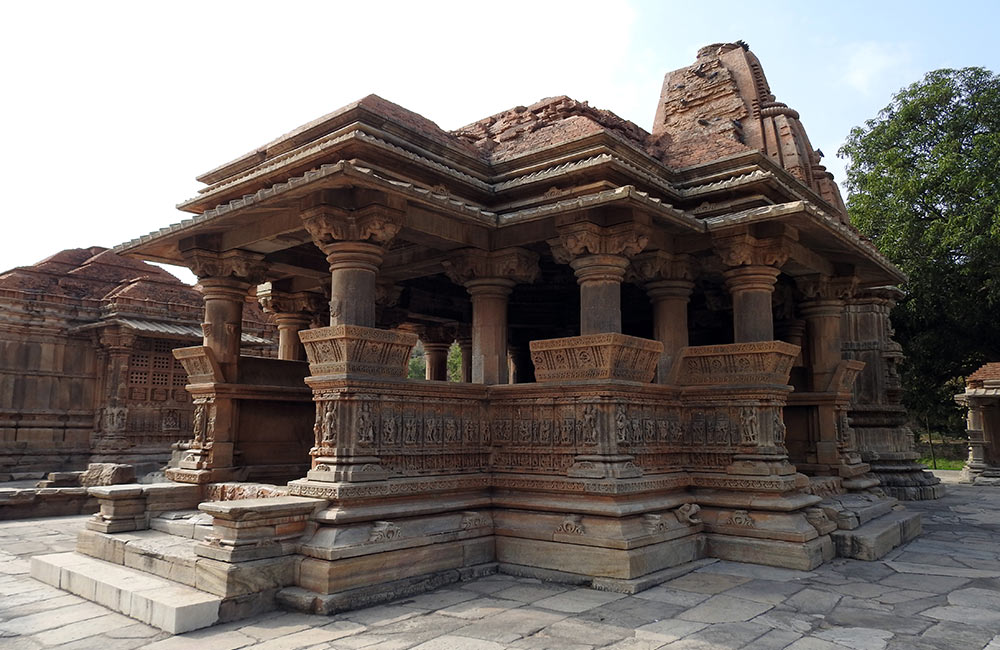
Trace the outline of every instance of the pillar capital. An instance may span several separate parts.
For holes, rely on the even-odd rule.
[[[694,258],[686,254],[675,254],[664,251],[659,250],[644,252],[634,257],[631,262],[627,278],[628,280],[645,285],[666,280],[679,282],[684,281],[692,284],[695,277],[694,266]]]
[[[267,268],[263,261],[263,255],[237,249],[221,252],[212,251],[201,249],[190,249],[182,253],[186,266],[198,277],[202,286],[206,286],[206,281],[221,280],[227,280],[235,287],[237,283],[245,285],[244,292],[252,285],[260,283],[265,277]]]
[[[323,309],[325,298],[321,294],[310,292],[287,292],[274,289],[270,282],[258,286],[257,293],[258,301],[265,312],[275,314],[277,318],[284,314],[303,315],[308,321],[314,312]]]
[[[452,281],[467,287],[472,294],[474,289],[494,285],[498,287],[505,286],[511,288],[517,284],[528,284],[534,282],[539,275],[538,258],[537,254],[521,248],[507,248],[494,251],[484,251],[476,249],[463,249],[451,258],[442,262],[445,272]]]
[[[374,204],[355,210],[327,204],[321,204],[306,208],[300,214],[303,224],[317,246],[329,256],[337,244],[348,242],[366,243],[384,250],[400,230],[403,214],[401,210],[383,205]]]
[[[549,241],[556,261],[565,264],[579,258],[591,255],[632,257],[643,251],[649,242],[650,230],[649,226],[633,222],[628,222],[605,227],[586,220],[557,227],[558,237]]]
[[[623,281],[629,264],[628,258],[618,255],[593,254],[572,259],[569,264],[573,269],[579,284],[607,282],[619,284]]]
[[[733,267],[723,273],[726,285],[731,293],[743,291],[772,291],[780,271],[777,267],[769,265],[746,265]]]
[[[713,244],[716,252],[725,267],[736,268],[747,266],[771,266],[779,269],[789,259],[789,250],[784,237],[757,238],[747,233],[713,237]]]
[[[801,276],[797,276],[795,280],[796,286],[801,296],[805,302],[814,302],[833,301],[841,304],[854,296],[857,290],[858,280],[857,276],[831,276],[819,273]]]

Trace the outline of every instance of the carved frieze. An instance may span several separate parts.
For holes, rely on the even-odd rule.
[[[683,386],[733,385],[782,385],[787,384],[790,371],[799,350],[798,346],[779,341],[757,342],[683,348],[679,354],[679,359],[672,368],[671,383]]]
[[[329,327],[300,331],[299,336],[305,347],[310,364],[310,371],[313,376],[354,373],[365,375],[385,377],[405,377],[410,353],[418,338],[415,334],[350,325],[337,325]]]

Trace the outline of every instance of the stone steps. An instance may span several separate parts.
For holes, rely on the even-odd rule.
[[[112,534],[83,530],[78,535],[76,550],[82,554],[110,563],[136,569],[145,573],[193,587],[197,586],[196,565],[199,558],[194,551],[194,540],[189,537],[184,537],[156,530],[149,530]]]
[[[220,621],[220,608],[223,598],[168,579],[151,575],[141,570],[107,562],[75,552],[35,556],[31,558],[30,573],[33,578],[102,605],[115,611],[171,633],[177,634],[210,626]]]
[[[920,535],[922,531],[921,514],[899,508],[856,528],[848,530],[835,530],[831,534],[838,556],[871,561],[882,558],[894,548],[906,543]]]

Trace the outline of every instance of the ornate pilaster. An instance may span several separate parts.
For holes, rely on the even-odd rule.
[[[630,222],[605,227],[585,221],[558,226],[559,237],[549,241],[556,261],[569,264],[573,268],[579,284],[581,301],[580,326],[581,335],[608,333],[621,333],[621,284],[629,265],[629,259],[643,250],[649,241],[649,226]]]
[[[783,238],[758,239],[748,234],[739,234],[716,238],[713,242],[717,253],[726,269],[724,273],[727,288],[731,294],[733,306],[734,343],[774,340],[774,332],[771,302],[774,286],[782,265],[787,261],[788,255]]]
[[[653,306],[654,338],[663,344],[663,351],[658,363],[656,379],[657,383],[666,383],[674,359],[679,351],[689,344],[687,308],[694,285],[693,259],[688,255],[675,255],[661,251],[640,254],[632,261],[630,275],[644,286]]]
[[[106,364],[104,391],[106,405],[99,414],[97,431],[95,433],[94,447],[97,452],[104,453],[123,450],[129,446],[126,433],[128,418],[127,395],[128,385],[129,361],[136,337],[132,332],[121,327],[110,327],[101,331],[99,342],[101,352]]]
[[[822,274],[795,277],[796,285],[801,295],[798,311],[806,322],[807,362],[811,374],[813,390],[823,390],[828,385],[842,358],[842,317],[846,301],[854,294],[859,280],[855,276],[841,277],[833,277]]]
[[[472,249],[465,249],[442,263],[449,278],[454,282],[465,286],[471,296],[473,313],[472,336],[472,379],[473,383],[498,384],[508,383],[507,345],[507,305],[510,293],[516,284],[534,282],[539,272],[537,255],[524,249],[510,248],[489,252]]]
[[[274,289],[271,283],[266,283],[259,286],[257,290],[258,300],[265,312],[273,315],[279,332],[278,359],[305,361],[305,353],[297,333],[308,328],[316,313],[322,310],[323,299],[320,295],[309,292],[285,292]]]

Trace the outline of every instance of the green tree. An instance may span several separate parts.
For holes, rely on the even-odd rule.
[[[453,342],[449,349],[447,359],[447,364],[448,380],[452,382],[462,382],[461,351],[457,343]]]
[[[409,379],[425,379],[426,362],[424,354],[424,350],[422,342],[418,340],[417,344],[412,348],[410,359],[408,363],[408,371],[407,375]]]
[[[921,424],[962,430],[959,412],[950,397],[960,388],[964,377],[985,362],[1000,360],[1000,125],[1000,77],[982,68],[966,68],[958,70],[944,69],[928,73],[923,80],[900,91],[877,117],[852,130],[840,154],[849,158],[847,174],[848,208],[853,223],[908,275],[904,297],[893,313],[896,335],[908,359],[903,368],[904,402]]]

